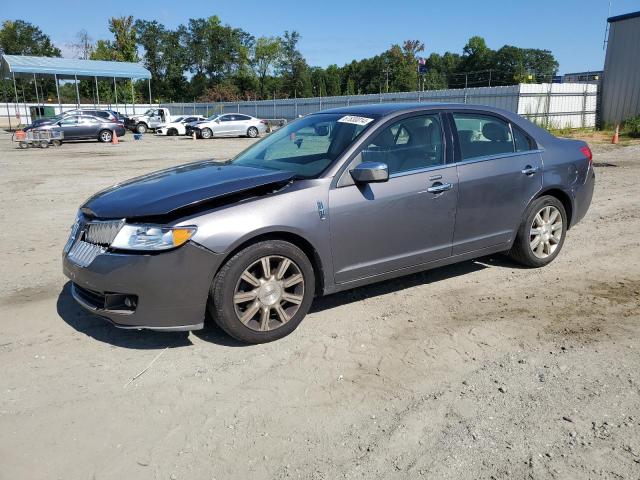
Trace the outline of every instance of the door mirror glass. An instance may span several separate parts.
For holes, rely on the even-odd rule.
[[[349,172],[356,183],[369,183],[386,182],[389,178],[388,168],[386,164],[378,162],[362,162]]]
[[[321,136],[327,136],[329,133],[329,127],[326,125],[319,125],[315,127],[315,131],[316,135]]]

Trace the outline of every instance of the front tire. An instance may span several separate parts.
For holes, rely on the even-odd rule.
[[[166,132],[167,136],[176,136],[178,133],[176,129],[175,128],[171,128]]]
[[[255,127],[249,127],[249,128],[247,131],[247,136],[250,138],[254,138],[258,137],[259,133],[258,129]]]
[[[565,209],[563,205],[555,196],[542,196],[531,203],[526,212],[522,224],[518,230],[515,242],[510,252],[510,256],[518,262],[526,266],[536,268],[545,266],[555,259],[561,250],[564,243],[568,223]]]
[[[215,322],[228,334],[236,339],[249,344],[257,344],[277,340],[289,334],[295,330],[307,313],[311,305],[315,289],[315,278],[312,264],[302,250],[290,243],[279,240],[257,242],[241,250],[226,262],[216,276],[211,287],[208,309]]]
[[[112,141],[113,135],[112,131],[106,130],[102,130],[99,134],[98,138],[100,142],[104,143],[108,143]]]
[[[207,128],[203,128],[201,132],[201,138],[204,139],[208,139],[212,138],[213,134],[211,129]]]
[[[144,123],[138,123],[136,126],[136,132],[142,134],[146,133],[148,129],[147,125]]]

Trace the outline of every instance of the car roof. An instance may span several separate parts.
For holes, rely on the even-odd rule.
[[[496,107],[481,105],[453,103],[417,102],[392,102],[390,103],[378,103],[354,105],[323,110],[317,113],[356,114],[383,116],[404,112],[409,112],[438,109],[473,110],[478,110],[503,114],[504,115],[513,113]]]

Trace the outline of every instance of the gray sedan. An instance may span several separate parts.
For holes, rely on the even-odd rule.
[[[295,121],[256,143],[226,164],[205,161],[172,168],[125,182],[94,195],[81,206],[63,254],[63,272],[71,279],[73,296],[86,308],[124,328],[148,328],[162,330],[187,330],[203,328],[206,311],[223,330],[243,342],[257,343],[275,340],[292,332],[307,313],[314,297],[502,251],[526,267],[541,267],[553,261],[561,251],[568,230],[583,218],[591,202],[595,179],[590,148],[583,141],[559,139],[517,115],[497,108],[450,104],[378,104],[326,110]]]
[[[64,141],[72,140],[95,139],[101,142],[107,143],[112,141],[114,133],[119,137],[124,136],[126,131],[122,124],[112,120],[105,119],[100,117],[87,115],[68,115],[53,123],[39,126],[38,129],[43,130],[61,130],[64,135]]]
[[[264,133],[268,130],[268,122],[248,115],[240,114],[225,114],[221,115],[214,115],[202,121],[191,123],[186,130],[186,135],[191,135],[195,132],[197,137],[205,139],[216,137],[243,136],[254,138]]]

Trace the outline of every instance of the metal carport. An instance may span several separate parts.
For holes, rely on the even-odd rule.
[[[60,109],[62,111],[59,88],[59,79],[75,79],[77,105],[80,106],[80,98],[78,86],[78,78],[94,78],[99,105],[99,96],[97,82],[98,78],[113,78],[116,104],[117,109],[117,89],[116,78],[124,78],[132,80],[131,87],[133,96],[133,79],[148,79],[149,103],[151,103],[151,73],[139,63],[61,58],[13,55],[3,54],[0,58],[0,70],[4,92],[6,78],[12,79],[14,90],[16,109],[18,104],[18,93],[15,81],[16,77],[33,77],[36,87],[36,98],[38,98],[37,77],[46,75],[55,77],[57,98]],[[9,103],[3,91],[7,105],[7,113],[9,114]]]

